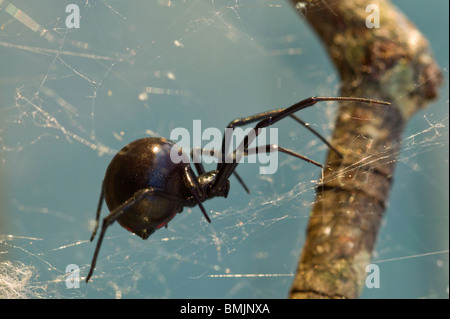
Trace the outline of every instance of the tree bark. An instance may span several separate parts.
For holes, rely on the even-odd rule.
[[[311,0],[301,1],[291,0],[294,6],[304,17],[323,42],[341,78],[341,96],[362,97],[388,101],[392,103],[390,107],[350,102],[340,103],[331,143],[343,156],[342,160],[330,151],[327,157],[327,165],[316,193],[316,198],[307,229],[307,237],[288,298],[357,298],[363,289],[366,276],[366,267],[370,262],[380,225],[387,203],[396,161],[401,146],[402,132],[408,119],[435,98],[442,79],[439,67],[435,64],[427,41],[409,20],[387,0]],[[379,8],[380,28],[370,28],[366,26],[366,19],[372,13],[365,10],[369,4],[375,4]]]

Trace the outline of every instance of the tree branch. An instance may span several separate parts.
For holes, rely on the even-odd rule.
[[[435,98],[442,79],[440,70],[434,61],[427,41],[409,20],[387,0],[307,0],[302,2],[291,0],[323,42],[341,77],[341,96],[363,97],[389,101],[393,104],[389,107],[349,102],[340,103],[331,144],[345,156],[341,160],[330,151],[327,158],[327,168],[317,189],[316,198],[307,229],[307,238],[288,298],[357,298],[362,291],[366,276],[365,268],[370,262],[378,231],[387,203],[396,161],[401,145],[402,132],[408,119]],[[370,12],[365,12],[368,4],[377,4],[380,14],[380,28],[369,28],[365,25]]]

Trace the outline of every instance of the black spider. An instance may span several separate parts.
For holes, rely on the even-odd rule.
[[[98,227],[103,200],[104,198],[111,213],[103,219],[100,235],[94,254],[90,270],[86,278],[87,283],[93,273],[103,238],[108,227],[117,220],[120,225],[144,239],[148,238],[155,230],[165,226],[177,213],[181,213],[184,207],[191,207],[198,205],[207,221],[211,222],[202,203],[208,199],[216,197],[227,197],[230,186],[228,178],[234,173],[247,192],[247,188],[240,177],[234,172],[238,163],[235,150],[229,155],[225,155],[226,143],[226,135],[222,142],[221,160],[218,164],[216,170],[206,172],[202,164],[194,160],[198,173],[197,177],[189,164],[189,159],[185,154],[183,160],[177,163],[171,160],[171,151],[182,155],[182,148],[165,138],[143,138],[132,142],[119,151],[112,160],[108,167],[104,178],[96,215],[96,225],[90,240],[94,240]],[[276,145],[267,145],[254,148],[248,148],[259,133],[262,128],[269,126],[288,116],[292,117],[310,130],[340,156],[339,152],[330,145],[323,137],[294,115],[298,111],[322,101],[351,101],[390,105],[386,102],[362,98],[344,97],[311,97],[289,107],[260,113],[249,117],[235,119],[226,127],[231,129],[251,123],[258,122],[253,130],[254,134],[247,134],[239,148],[244,150],[244,156],[254,153],[279,151],[296,157],[322,167],[320,163],[314,161],[292,151]],[[191,156],[196,155],[191,151]]]

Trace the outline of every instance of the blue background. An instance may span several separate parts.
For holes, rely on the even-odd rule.
[[[241,164],[238,170],[253,192],[248,196],[233,178],[229,199],[216,199],[204,202],[213,224],[207,224],[198,208],[186,209],[168,225],[144,241],[115,224],[108,229],[92,281],[75,289],[66,289],[66,265],[77,264],[83,278],[88,272],[95,244],[89,242],[101,183],[106,168],[114,153],[131,141],[149,135],[168,136],[175,127],[191,129],[193,119],[201,119],[203,127],[223,128],[232,119],[275,108],[288,106],[307,97],[317,95],[338,96],[339,79],[321,44],[297,12],[285,1],[88,1],[50,1],[0,1],[0,289],[0,297],[55,298],[286,298],[304,241],[309,212],[314,200],[314,186],[321,173],[316,167],[281,154],[277,174],[260,175],[256,164]],[[364,289],[361,298],[448,298],[448,214],[449,210],[448,83],[449,51],[448,1],[405,1],[394,1],[427,37],[445,78],[438,100],[416,115],[406,126],[388,209],[380,232],[373,260],[380,268],[380,289]],[[326,153],[326,147],[288,118],[278,126],[279,144],[322,162]],[[327,137],[332,130],[336,105],[324,103],[301,113],[302,117]],[[80,29],[67,29],[65,7],[70,2],[80,6],[81,24]]]

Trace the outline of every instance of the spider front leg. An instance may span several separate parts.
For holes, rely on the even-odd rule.
[[[290,108],[283,108],[259,113],[248,117],[242,118],[238,118],[234,120],[229,123],[225,130],[225,135],[222,141],[222,164],[224,161],[224,155],[226,152],[226,148],[230,146],[225,143],[230,141],[232,133],[235,127],[245,126],[245,125],[264,120],[268,118],[276,116]],[[340,157],[342,158],[342,156],[321,134],[311,127],[305,122],[294,114],[290,114],[289,116],[302,125],[323,142]],[[314,102],[312,105],[318,102]],[[310,100],[308,99],[303,101]]]
[[[294,113],[306,108],[314,105],[319,102],[328,101],[351,101],[372,104],[390,105],[390,103],[388,102],[364,98],[346,97],[310,97],[286,108],[260,113],[247,118],[237,119],[231,122],[228,126],[228,128],[232,128],[259,121],[253,130],[254,134],[247,134],[239,147],[240,148],[246,150],[259,133],[261,129],[272,125],[284,118],[288,116],[292,116]],[[219,173],[213,186],[213,188],[220,188],[220,186],[234,171],[238,162],[228,163],[221,162],[218,166]],[[230,132],[226,132],[222,145],[222,159],[224,159],[226,150],[226,141],[229,141],[231,136],[232,130]],[[307,125],[306,127],[310,129]]]
[[[319,102],[330,101],[347,101],[360,102],[369,104],[373,104],[390,105],[390,103],[388,102],[370,99],[365,98],[347,97],[310,97],[293,105],[282,110],[276,114],[268,116],[268,117],[261,121],[256,125],[255,129],[260,128],[266,127],[274,124],[285,117],[290,116],[294,113],[299,111],[303,109],[314,105]]]

